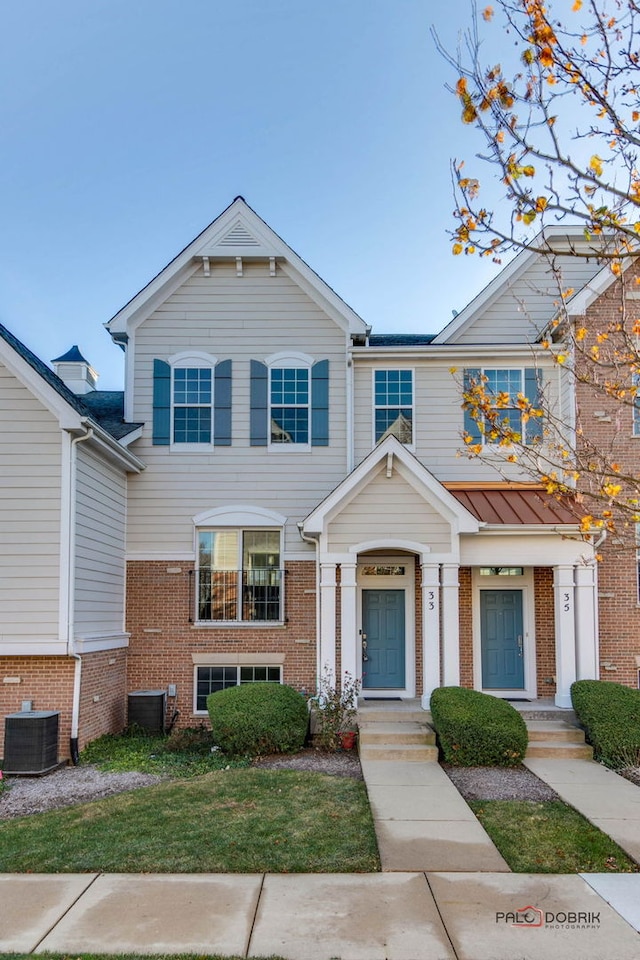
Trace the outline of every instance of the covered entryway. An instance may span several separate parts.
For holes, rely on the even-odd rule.
[[[403,689],[405,685],[405,590],[362,590],[362,615],[363,619],[362,638],[362,686],[364,690],[389,689]]]

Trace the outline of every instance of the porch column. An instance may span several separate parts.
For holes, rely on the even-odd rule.
[[[422,563],[422,638],[423,682],[422,705],[424,709],[429,709],[430,697],[433,690],[440,686],[440,571],[439,564],[430,564]]]
[[[576,673],[577,679],[597,679],[599,675],[597,629],[597,567],[595,563],[586,565],[580,565],[575,568],[576,649]]]
[[[340,563],[341,575],[341,670],[343,681],[347,672],[353,682],[358,676],[358,667],[357,654],[358,650],[357,635],[357,622],[356,561],[352,563]]]
[[[443,667],[442,678],[444,686],[458,686],[460,682],[459,622],[459,565],[444,563],[442,567],[442,654]]]
[[[319,680],[328,672],[331,685],[335,682],[336,660],[336,563],[320,562],[320,607]]]
[[[571,708],[570,686],[576,680],[576,632],[574,577],[574,567],[570,565],[559,565],[554,567],[555,642],[556,668],[556,691],[555,702],[558,707]]]

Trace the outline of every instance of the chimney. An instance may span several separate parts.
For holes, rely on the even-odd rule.
[[[53,360],[54,370],[57,375],[71,391],[78,395],[83,395],[95,390],[98,377],[96,372],[81,354],[77,345],[74,345],[67,353]]]

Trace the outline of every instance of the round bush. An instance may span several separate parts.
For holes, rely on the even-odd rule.
[[[267,682],[257,682],[232,687],[209,695],[207,703],[214,741],[226,754],[255,756],[259,754],[293,752],[304,746],[308,722],[308,709],[304,697],[289,686]]]
[[[591,680],[581,680],[573,683],[571,687],[572,703],[578,719],[585,729],[587,741],[594,747],[594,758],[609,767],[616,769],[637,765],[640,761],[640,691],[611,681]]]
[[[443,687],[433,691],[430,703],[433,725],[436,730],[441,751],[446,762],[462,766],[514,766],[521,763],[527,749],[528,739],[526,724],[516,709],[505,700],[473,690],[459,687]]]

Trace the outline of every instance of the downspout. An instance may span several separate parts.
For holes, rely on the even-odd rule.
[[[348,345],[346,367],[346,392],[347,396],[346,413],[346,444],[347,448],[346,467],[346,474],[348,475],[352,472],[354,463],[354,380],[353,357],[351,345]]]
[[[320,652],[320,631],[321,627],[320,606],[321,595],[320,592],[320,574],[319,551],[319,538],[313,537],[304,533],[303,528],[303,521],[297,523],[298,530],[302,541],[314,545],[315,549],[316,571],[316,672],[316,676],[318,681],[321,675]]]
[[[68,597],[67,634],[67,655],[75,661],[71,722],[70,753],[72,764],[77,765],[79,761],[78,736],[80,705],[82,659],[74,650],[75,610],[75,541],[76,519],[75,499],[77,467],[76,446],[80,443],[91,439],[94,434],[93,428],[89,426],[85,434],[72,439],[69,476],[69,511]]]

